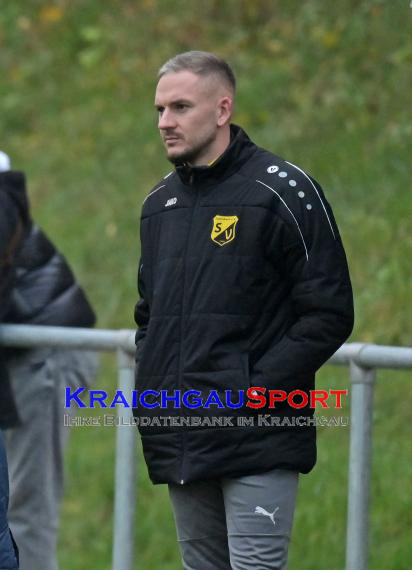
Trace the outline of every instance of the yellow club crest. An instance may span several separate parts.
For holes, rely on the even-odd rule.
[[[232,241],[235,237],[235,231],[236,225],[239,219],[237,216],[228,216],[216,215],[213,219],[213,228],[211,234],[211,239],[220,246],[223,246]]]

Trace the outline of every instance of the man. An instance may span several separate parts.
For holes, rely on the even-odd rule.
[[[136,306],[138,370],[135,389],[146,394],[135,411],[136,417],[149,417],[139,427],[150,476],[154,483],[168,483],[185,570],[262,570],[285,569],[299,473],[309,473],[316,461],[315,429],[308,394],[314,387],[315,372],[349,336],[353,326],[352,292],[345,255],[333,214],[318,183],[297,166],[255,145],[241,128],[231,123],[236,81],[229,65],[211,53],[189,52],[175,56],[160,69],[155,98],[160,134],[175,170],[156,185],[144,202],[141,221],[141,260],[139,268],[140,300]],[[258,410],[240,399],[247,393],[252,406],[269,390],[276,391],[274,400]],[[282,396],[299,389],[295,408]],[[296,416],[304,416],[305,425],[295,425]]]
[[[64,450],[69,436],[68,427],[64,425],[64,396],[66,386],[74,391],[81,386],[90,386],[96,372],[97,358],[95,354],[88,351],[46,348],[7,350],[7,365],[14,397],[20,421],[18,425],[8,430],[5,436],[10,471],[10,503],[9,516],[10,526],[20,549],[20,570],[57,570],[58,566],[56,548],[59,512],[63,491]],[[41,229],[34,223],[16,253],[14,261],[15,279],[4,322],[40,325],[92,327],[95,322],[94,312],[84,292],[77,282],[67,262]],[[26,189],[24,175],[9,170],[1,175],[10,193],[16,195]]]

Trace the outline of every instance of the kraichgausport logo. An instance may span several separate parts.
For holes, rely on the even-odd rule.
[[[331,408],[327,401],[330,397],[332,406],[338,409],[342,408],[342,396],[347,396],[349,390],[312,390],[308,393],[301,390],[295,390],[288,393],[281,390],[268,390],[262,387],[252,387],[247,390],[226,390],[224,395],[220,394],[215,390],[211,390],[207,396],[196,390],[191,390],[184,392],[177,390],[170,392],[166,390],[157,391],[153,390],[145,390],[141,392],[133,390],[128,400],[121,390],[117,390],[111,402],[106,391],[100,390],[91,390],[87,392],[85,387],[81,387],[73,392],[66,386],[65,391],[65,408],[72,408],[72,403],[81,408],[95,408],[97,403],[101,408],[113,408],[117,405],[121,405],[127,408],[136,408],[140,406],[149,409],[159,408],[166,409],[171,406],[176,409],[184,407],[191,409],[211,407],[237,409],[243,407],[255,409],[268,408],[275,409],[278,402],[285,402],[294,409],[298,409],[308,406],[315,409],[318,402],[323,408]],[[83,392],[89,396],[89,407],[84,403],[80,397]]]
[[[216,215],[213,219],[213,228],[211,234],[211,238],[214,242],[220,246],[223,246],[231,242],[235,238],[236,234],[236,225],[239,219],[237,216],[228,216]]]

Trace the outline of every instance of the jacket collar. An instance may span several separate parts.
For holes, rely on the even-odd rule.
[[[251,141],[246,133],[238,126],[233,124],[230,126],[231,132],[231,141],[229,145],[222,155],[210,166],[204,166],[192,167],[186,164],[176,165],[176,171],[182,182],[187,185],[192,185],[200,183],[213,183],[220,182],[239,170],[242,165],[247,161],[256,149],[256,145]]]

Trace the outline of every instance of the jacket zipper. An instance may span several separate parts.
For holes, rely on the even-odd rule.
[[[184,271],[183,276],[182,299],[181,322],[181,329],[180,333],[181,337],[179,361],[179,365],[178,388],[181,389],[183,372],[183,344],[185,328],[185,311],[186,305],[185,300],[187,273],[187,253],[191,237],[194,215],[198,205],[200,193],[199,191],[192,188],[196,193],[196,198],[192,209],[186,243],[184,253]],[[184,427],[181,428],[181,450],[180,473],[180,483],[182,486],[185,482],[184,475],[184,459],[185,437]],[[191,185],[193,182],[193,174],[191,174],[190,181]]]

